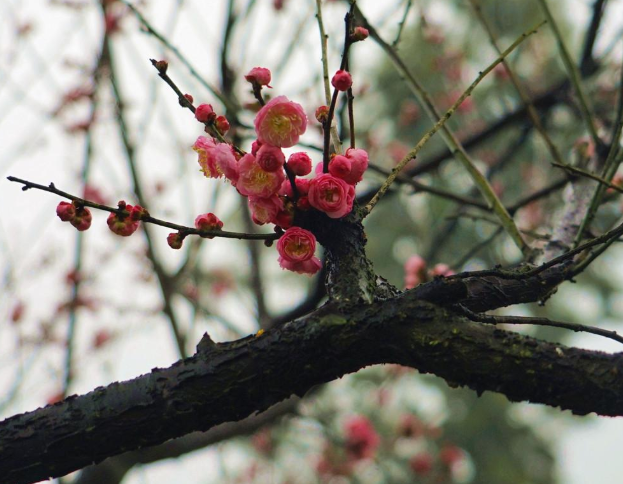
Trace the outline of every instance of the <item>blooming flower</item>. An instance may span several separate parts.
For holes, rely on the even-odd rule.
[[[268,198],[263,198],[251,196],[248,199],[248,203],[254,223],[261,225],[268,223],[274,223],[278,213],[284,208],[283,201],[276,194]],[[288,183],[287,179],[284,183]]]
[[[261,86],[266,86],[270,88],[269,84],[271,81],[271,73],[269,69],[260,67],[253,67],[245,76],[245,80],[252,83],[256,83]]]
[[[346,440],[345,445],[347,451],[350,457],[356,460],[371,458],[373,457],[380,443],[380,438],[371,421],[366,417],[361,415],[352,417],[345,422],[345,436]]]
[[[235,185],[238,178],[238,168],[235,156],[231,146],[225,143],[217,144],[212,138],[208,138],[204,136],[199,136],[193,146],[193,148],[199,155],[198,161],[202,171],[206,177],[217,178],[224,176]]]
[[[352,85],[352,78],[351,74],[347,71],[343,70],[338,70],[331,80],[331,84],[339,91],[347,91]]]
[[[351,212],[353,204],[355,193],[354,187],[346,183],[345,181],[330,174],[322,174],[311,180],[308,195],[311,206],[325,213],[331,218],[340,218]]]
[[[285,157],[280,148],[267,144],[263,144],[257,152],[256,157],[257,162],[263,170],[270,172],[282,169],[285,163]]]
[[[289,101],[287,97],[283,96],[278,96],[267,103],[257,114],[254,122],[257,135],[260,142],[283,148],[293,146],[298,142],[299,136],[305,132],[307,124],[307,119],[304,110],[299,104]]]
[[[285,177],[284,170],[279,170],[272,172],[268,172],[262,169],[252,154],[246,154],[238,161],[238,171],[239,175],[236,187],[241,194],[245,196],[255,196],[263,198],[268,198],[277,193]]]
[[[291,227],[286,230],[277,243],[277,250],[279,254],[279,263],[282,268],[303,274],[314,274],[320,269],[322,264],[314,255],[316,244],[315,236],[310,232],[299,227]]]

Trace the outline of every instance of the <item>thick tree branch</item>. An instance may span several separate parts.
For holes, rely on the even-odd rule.
[[[513,401],[530,401],[568,409],[578,414],[623,415],[623,381],[619,376],[623,363],[623,356],[564,347],[470,322],[462,316],[440,306],[420,299],[421,291],[409,291],[392,299],[353,307],[346,313],[333,304],[327,305],[309,316],[256,336],[218,345],[179,362],[166,369],[154,369],[151,373],[123,383],[119,383],[28,413],[12,417],[0,424],[0,472],[6,484],[24,483],[61,475],[119,453],[159,443],[198,430],[206,430],[223,422],[241,419],[254,412],[261,411],[293,394],[303,395],[315,385],[327,382],[371,364],[398,363],[441,376],[453,385],[465,385],[479,392],[487,390],[503,393]],[[471,290],[468,278],[449,281],[457,301],[467,298]],[[504,280],[508,284],[522,281]],[[439,279],[431,284],[444,284]]]

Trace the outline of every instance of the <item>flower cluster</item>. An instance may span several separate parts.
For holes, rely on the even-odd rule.
[[[286,231],[277,245],[280,267],[300,273],[313,274],[320,269],[321,263],[314,255],[316,244],[315,236],[309,231],[293,226],[295,212],[314,209],[324,212],[329,218],[342,218],[352,211],[355,194],[355,185],[362,180],[362,176],[368,165],[368,154],[362,149],[348,149],[346,153],[333,156],[328,166],[329,173],[323,173],[323,163],[318,164],[314,179],[302,178],[312,173],[312,160],[305,152],[296,152],[287,157],[282,149],[294,147],[306,130],[308,121],[302,106],[284,96],[277,96],[262,106],[255,117],[254,123],[256,138],[249,153],[244,153],[228,144],[200,135],[192,147],[198,154],[198,163],[205,176],[211,178],[226,178],[240,194],[247,197],[253,221],[258,225],[273,224]],[[270,88],[271,74],[267,68],[255,67],[245,77],[256,92],[265,86]],[[352,83],[349,72],[339,71],[336,75],[336,82],[341,88]],[[210,105],[204,108],[197,108],[198,118],[208,120],[214,114]],[[168,244],[175,248],[182,245],[179,236],[172,233]],[[263,103],[261,96],[257,96],[259,101]]]
[[[60,202],[56,210],[57,215],[63,222],[68,222],[78,230],[83,231],[87,230],[90,226],[92,221],[92,217],[91,213],[88,209],[73,202],[72,203],[64,202]]]

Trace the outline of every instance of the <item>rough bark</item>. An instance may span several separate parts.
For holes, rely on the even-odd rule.
[[[294,395],[302,396],[313,387],[376,363],[397,363],[443,377],[449,384],[467,386],[480,393],[486,390],[500,392],[513,401],[530,401],[567,409],[579,414],[623,415],[623,381],[619,376],[623,362],[621,354],[611,355],[555,345],[469,321],[456,310],[458,304],[477,312],[521,302],[535,301],[545,296],[569,276],[566,265],[557,265],[526,278],[519,275],[523,271],[498,270],[459,278],[439,279],[402,294],[376,275],[364,252],[365,234],[356,214],[336,222],[316,215],[300,222],[312,228],[327,250],[329,303],[310,314],[265,332],[228,343],[215,344],[207,337],[200,343],[198,353],[165,369],[157,369],[136,379],[99,388],[83,396],[73,396],[54,405],[9,418],[0,424],[0,473],[5,484],[25,483],[61,476],[111,456],[157,444],[196,431],[205,431],[221,423],[240,420]]]

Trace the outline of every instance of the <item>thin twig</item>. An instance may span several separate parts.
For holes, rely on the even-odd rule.
[[[623,235],[623,223],[615,228],[565,253],[529,270],[519,271],[500,269],[495,269],[467,272],[447,276],[446,279],[461,279],[471,277],[483,277],[492,276],[504,279],[515,279],[519,280],[529,278],[537,275],[550,268],[563,263],[569,260],[578,254],[597,245],[608,244],[613,240],[617,239]]]
[[[419,83],[393,48],[379,36],[378,32],[370,24],[357,7],[356,12],[373,39],[377,42],[390,58],[411,89],[418,98],[432,120],[438,120],[436,124],[401,162],[405,164],[414,157],[421,148],[436,131],[441,129],[444,140],[450,149],[468,172],[479,189],[504,227],[526,258],[532,253],[532,249],[527,245],[516,226],[512,218],[508,213],[486,179],[476,167],[455,135],[445,126],[445,122],[458,106],[488,72],[496,66],[511,51],[528,36],[536,32],[543,22],[538,25],[533,29],[525,33],[518,39],[488,69],[479,75],[477,79],[450,109],[446,113],[443,118],[439,115],[428,94]],[[367,214],[378,200],[373,199],[374,203],[370,202],[366,207]],[[395,172],[400,171],[397,166]]]
[[[552,141],[549,135],[545,129],[535,108],[532,103],[529,95],[519,79],[505,59],[502,63],[510,79],[526,108],[529,117],[545,143],[553,159],[561,165],[565,164],[560,153]],[[478,19],[484,28],[489,38],[490,43],[500,56],[502,52],[495,38],[492,27],[483,15],[479,0],[469,0]]]
[[[573,61],[564,42],[562,35],[548,7],[546,0],[538,0],[539,3],[547,19],[550,24],[560,50],[561,57],[566,69],[573,87],[578,97],[580,109],[584,121],[591,137],[596,147],[599,147],[602,143],[597,133],[589,103],[582,86],[580,73],[576,65]]]
[[[398,25],[398,29],[396,37],[392,43],[392,47],[397,48],[399,42],[400,42],[401,38],[408,15],[412,5],[412,0],[407,0],[404,12],[403,13],[402,18]]]
[[[412,186],[414,189],[447,199],[463,205],[473,206],[482,210],[490,210],[487,204],[478,200],[460,195],[456,193],[421,183],[400,173],[396,178],[396,181]],[[369,164],[368,168],[381,174],[387,177],[391,174],[391,172],[375,164]]]
[[[233,232],[218,230],[201,231],[195,228],[181,225],[155,218],[151,216],[142,216],[141,222],[169,228],[178,231],[184,235],[197,235],[205,237],[218,237],[243,240],[277,240],[282,235],[277,233],[271,234],[253,234]],[[20,183],[25,186],[21,190],[36,189],[55,194],[67,199],[74,201],[79,205],[113,213],[125,217],[129,215],[128,211],[93,202],[73,195],[58,189],[52,183],[48,186],[38,184],[12,176],[7,176],[9,181]]]
[[[464,307],[459,305],[462,313],[472,321],[488,324],[497,325],[502,324],[529,325],[533,325],[562,328],[571,330],[575,332],[584,332],[597,335],[611,339],[623,344],[623,338],[617,332],[594,327],[576,323],[554,321],[546,318],[536,317],[504,316],[497,316],[480,313],[475,313]]]
[[[325,102],[328,107],[330,105],[332,100],[330,83],[329,78],[328,62],[327,45],[328,35],[325,33],[322,14],[322,0],[316,0],[317,11],[316,16],[318,24],[321,41],[321,59],[323,70],[323,80],[325,95]],[[331,137],[334,147],[335,152],[339,154],[342,152],[341,142],[339,138],[336,124],[331,123],[330,127],[331,133]]]
[[[197,80],[209,91],[228,109],[236,110],[236,106],[228,99],[220,93],[218,89],[206,81],[196,70],[183,54],[162,35],[153,28],[153,27],[137,9],[135,6],[126,0],[120,0],[129,8],[130,8],[147,32],[152,35],[177,57],[188,69],[191,75]]]
[[[599,176],[579,168],[570,165],[564,164],[560,164],[556,162],[551,162],[552,165],[563,169],[573,173],[579,176],[589,178],[600,183],[606,187],[610,188],[619,192],[623,194],[623,188],[610,182]]]
[[[623,66],[622,64],[620,76],[617,109],[610,146],[602,171],[602,178],[609,182],[612,180],[621,162],[619,156],[621,135],[623,131]],[[589,205],[584,218],[577,233],[574,246],[580,243],[585,233],[590,227],[605,194],[605,187],[601,184],[595,191]]]
[[[536,32],[538,28],[542,25],[542,23],[530,31],[523,34],[491,64],[479,74],[475,81],[471,84],[455,102],[437,122],[421,139],[411,151],[405,155],[392,171],[390,175],[369,203],[365,207],[366,212],[369,213],[391,185],[398,175],[411,160],[415,158],[424,145],[429,141],[436,132],[443,128],[446,122],[452,115],[460,105],[472,92],[475,88],[484,78],[491,71],[524,40],[530,35]],[[497,200],[501,208],[497,210],[506,212],[506,219],[512,220],[504,208]],[[506,229],[508,225],[506,221],[501,220]],[[485,196],[491,204],[490,196],[485,195]],[[488,186],[488,182],[484,179],[484,183]]]

